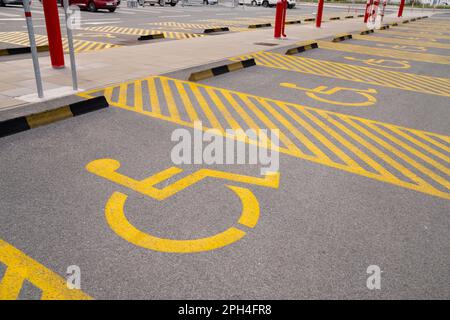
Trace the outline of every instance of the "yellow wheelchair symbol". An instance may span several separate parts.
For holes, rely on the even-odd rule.
[[[279,173],[268,173],[262,178],[253,177],[215,170],[201,169],[160,189],[154,186],[159,183],[181,173],[183,169],[176,167],[171,167],[140,181],[131,178],[117,172],[121,163],[113,159],[98,159],[89,163],[86,168],[89,172],[154,199],[160,202],[208,177],[242,183],[246,183],[271,188],[279,188]],[[189,253],[213,250],[229,245],[239,240],[246,235],[246,232],[236,227],[231,227],[224,231],[210,237],[188,240],[177,240],[157,237],[139,230],[128,221],[124,212],[124,207],[128,196],[120,192],[114,192],[107,202],[105,209],[106,220],[114,232],[124,239],[138,246],[152,250],[163,252],[182,253]],[[239,199],[242,205],[242,209],[238,224],[254,229],[258,221],[260,213],[259,202],[251,190],[241,187],[226,185]]]
[[[399,50],[402,50],[414,52],[426,52],[427,50],[427,48],[422,46],[417,46],[399,45],[386,45],[381,43],[377,43],[376,45],[382,47],[387,47]]]
[[[353,61],[359,61],[372,66],[388,68],[397,69],[406,69],[410,68],[409,62],[407,61],[400,60],[380,59],[359,59],[354,57],[346,56],[345,59]]]
[[[374,104],[378,101],[376,99],[372,94],[377,94],[377,90],[370,88],[366,90],[360,89],[341,87],[336,87],[328,89],[328,86],[319,86],[315,88],[304,88],[297,85],[293,83],[280,83],[280,86],[297,90],[304,91],[307,96],[313,99],[326,103],[337,105],[356,107],[369,106]],[[354,92],[364,97],[366,101],[360,102],[354,102],[352,103],[348,102],[344,102],[326,99],[317,95],[327,95],[329,96],[342,91],[347,91]]]

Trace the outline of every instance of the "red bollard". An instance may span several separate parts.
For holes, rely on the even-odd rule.
[[[64,68],[64,57],[62,41],[59,16],[56,0],[43,0],[42,2],[43,6],[47,32],[49,49],[51,59],[52,67],[55,68]]]
[[[285,0],[278,0],[277,4],[276,5],[276,13],[275,20],[274,37],[276,38],[280,38],[281,36],[286,37],[285,32],[285,21],[287,6],[287,1]]]
[[[321,27],[322,18],[323,12],[324,0],[319,0],[317,13],[316,20],[316,27],[319,28]]]
[[[401,0],[400,2],[398,14],[398,17],[402,17],[404,5],[405,4],[405,0]]]
[[[364,23],[367,23],[370,13],[370,7],[372,6],[373,0],[367,0],[366,5],[365,13],[364,18]]]

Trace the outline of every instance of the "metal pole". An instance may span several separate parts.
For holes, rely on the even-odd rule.
[[[30,6],[30,0],[23,0],[23,4],[25,13],[26,21],[28,32],[31,51],[36,83],[38,95],[39,99],[44,97],[41,77],[38,57],[34,32],[32,21],[32,16]]]
[[[73,42],[73,37],[71,27],[68,22],[68,14],[67,9],[68,11],[69,5],[68,0],[63,0],[64,9],[65,13],[66,28],[67,34],[68,44],[70,57],[71,69],[72,76],[73,90],[76,91],[78,90],[78,84],[76,68],[75,56]]]

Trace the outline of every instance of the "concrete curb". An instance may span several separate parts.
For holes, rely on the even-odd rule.
[[[352,39],[352,35],[350,34],[341,34],[343,35],[338,35],[333,38],[332,42],[340,42],[348,39]]]
[[[31,47],[19,47],[15,48],[12,48],[0,49],[0,56],[13,55],[18,54],[31,53]],[[49,49],[48,45],[45,45],[41,46],[37,46],[37,50],[38,52],[42,52],[49,51]]]
[[[229,64],[220,66],[205,70],[197,72],[191,73],[188,79],[190,81],[197,81],[209,78],[223,74],[253,66],[257,65],[253,58]]]
[[[381,26],[379,30],[385,30],[390,28],[390,26],[388,25],[384,25],[382,26]]]
[[[329,18],[330,21],[335,20],[340,20],[340,17],[333,17]]]
[[[163,33],[159,33],[161,34],[146,35],[140,36],[138,39],[138,41],[152,40],[155,39],[164,39],[165,37]]]
[[[248,26],[248,28],[254,29],[255,28],[270,27],[273,25],[270,23],[263,23],[261,24],[253,24]]]
[[[350,16],[345,16],[345,19],[350,19],[354,18],[354,15],[348,15]]]
[[[104,96],[100,96],[92,99],[85,100],[71,104],[54,109],[42,112],[16,118],[0,122],[0,138],[31,129],[46,125],[69,118],[85,114],[94,111],[105,108],[109,106],[108,102]]]
[[[303,45],[298,47],[292,48],[287,50],[285,54],[287,55],[291,55],[303,52],[309,50],[316,49],[319,47],[317,42],[313,42],[313,43]]]
[[[203,33],[207,34],[217,32],[225,32],[230,31],[229,28],[230,27],[217,27],[219,28],[214,28],[204,29]]]
[[[293,20],[291,21],[286,21],[285,23],[286,25],[293,24],[301,24],[301,20]]]
[[[303,20],[306,22],[311,22],[316,20],[316,18],[307,18]]]
[[[374,30],[372,29],[366,29],[368,30],[364,30],[360,32],[360,35],[366,35],[372,33],[374,33]]]

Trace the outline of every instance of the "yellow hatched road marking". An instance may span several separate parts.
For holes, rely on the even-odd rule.
[[[107,43],[74,39],[73,41],[75,52],[97,51],[112,48],[116,48],[121,46],[118,45]],[[0,42],[4,42],[19,45],[25,46],[29,46],[29,39],[27,33],[17,32],[0,32]],[[35,34],[36,44],[39,45],[48,45],[47,36]],[[68,43],[66,38],[62,38],[63,47],[64,51],[68,53]]]
[[[227,27],[226,25],[222,24],[200,24],[176,22],[153,22],[147,24],[151,25],[164,26],[168,27],[186,29],[212,29],[216,28]],[[230,31],[249,31],[249,28],[230,27],[229,26]]]
[[[449,30],[444,28],[431,27],[413,27],[402,25],[400,26],[395,27],[395,30],[405,30],[415,32],[415,31],[420,32],[424,31],[431,32],[438,32],[443,33],[450,34],[450,32]]]
[[[379,30],[381,31],[376,31],[381,34],[385,34],[389,35],[389,34],[407,37],[427,37],[435,39],[439,39],[448,40],[450,39],[450,35],[448,36],[442,35],[438,33],[418,32],[405,32],[390,30]]]
[[[26,280],[36,287],[41,290],[41,299],[44,300],[90,300],[92,298],[78,289],[68,289],[66,282],[63,278],[39,263],[35,261],[8,243],[0,239],[0,263],[6,265],[6,271],[0,281],[0,300],[13,300],[18,299],[24,282]]]
[[[387,43],[398,44],[413,46],[429,47],[433,48],[450,49],[450,44],[433,42],[417,41],[403,39],[397,38],[391,38],[369,35],[371,36],[359,35],[353,35],[353,39],[358,40],[381,42]]]
[[[233,61],[239,61],[245,58],[251,57],[255,58],[257,65],[267,67],[322,76],[371,84],[392,88],[450,97],[450,79],[412,74],[404,72],[377,69],[368,67],[308,58],[297,56],[284,55],[277,53],[261,51],[253,54],[232,58]]]
[[[87,99],[106,92],[110,105],[141,114],[192,128],[196,119],[204,122],[203,130],[218,129],[221,135],[248,143],[258,143],[241,136],[231,135],[225,131],[220,122],[224,121],[234,129],[260,129],[259,124],[263,124],[266,128],[279,129],[280,144],[279,149],[282,153],[356,174],[450,200],[449,168],[450,150],[450,137],[444,135],[417,130],[357,117],[239,92],[160,76],[156,76],[125,83],[115,87],[96,90],[79,94]],[[136,88],[136,82],[147,82],[149,86],[148,103],[158,103],[156,110],[154,105],[140,109],[140,99],[133,90],[123,90],[123,86]],[[134,93],[134,97],[113,97],[112,91],[128,94]],[[157,100],[159,95],[166,98]],[[170,91],[166,88],[177,88]]]
[[[430,54],[411,52],[406,52],[399,50],[388,49],[382,48],[375,48],[368,46],[350,44],[338,43],[333,43],[326,41],[318,41],[319,48],[323,49],[339,51],[364,54],[406,60],[424,62],[442,64],[450,64],[450,58],[449,56]]]
[[[180,39],[178,40],[184,39],[201,37],[205,36],[201,34],[189,33],[158,30],[145,29],[137,28],[119,27],[113,26],[95,26],[93,27],[87,27],[82,29],[88,31],[93,31],[110,33],[141,36],[145,35],[164,34],[165,38],[174,39]]]

